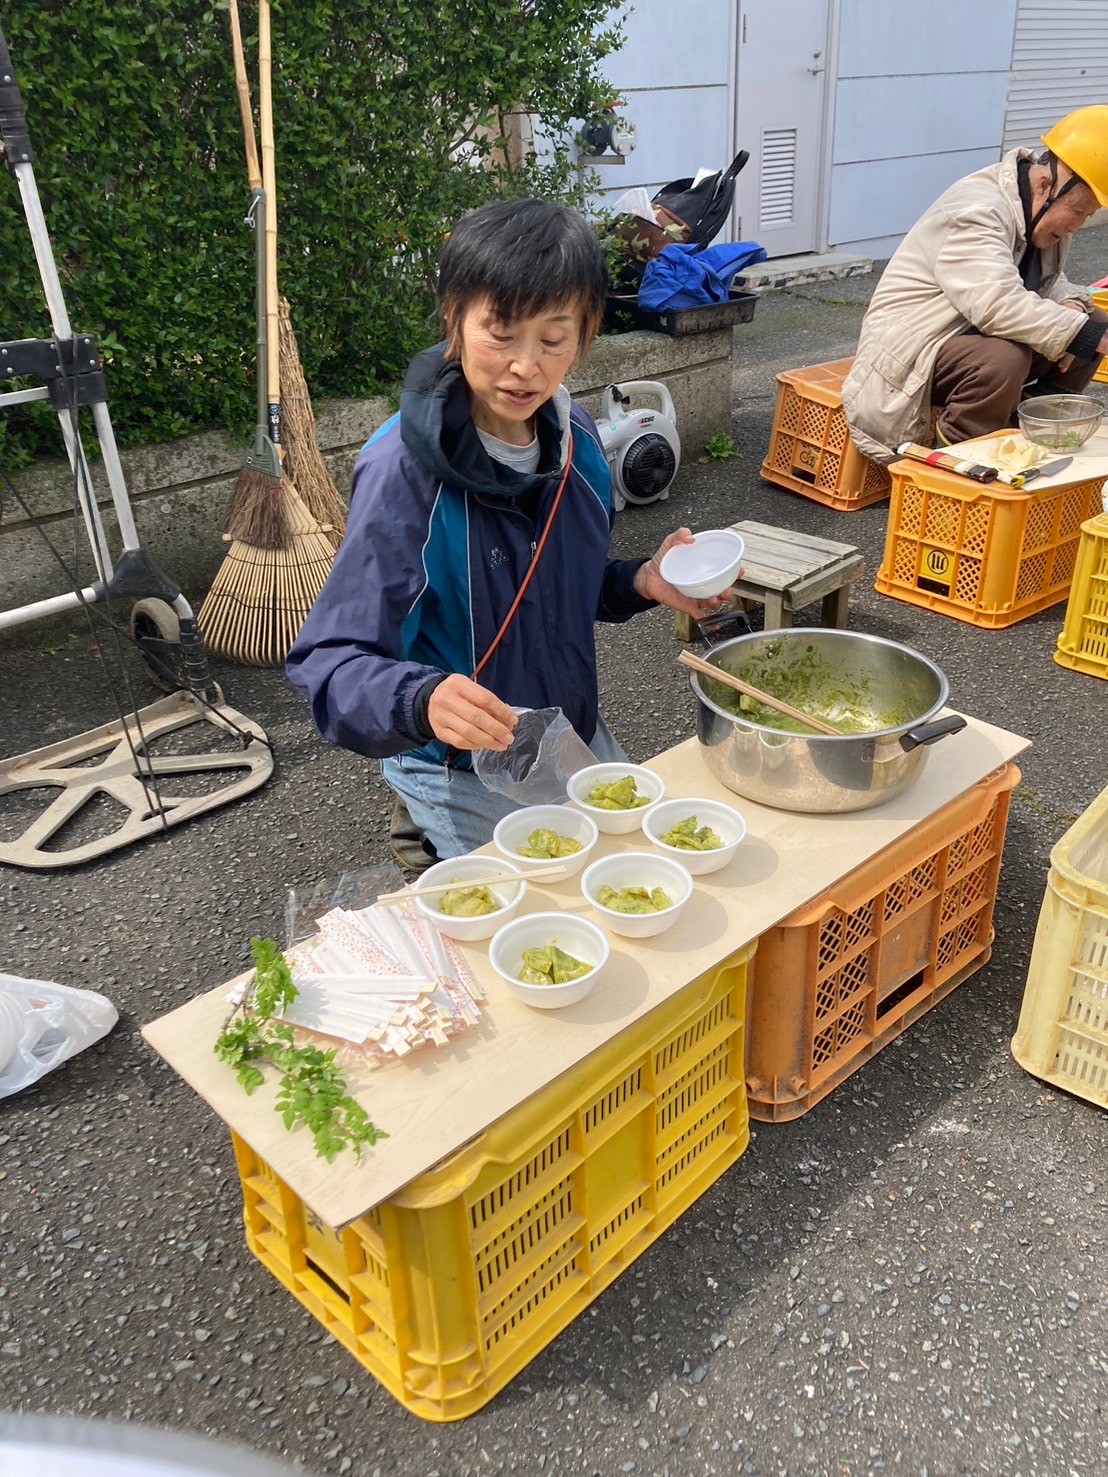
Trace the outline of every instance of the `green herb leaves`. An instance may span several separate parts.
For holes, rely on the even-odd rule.
[[[213,1046],[219,1060],[234,1069],[239,1084],[249,1096],[266,1080],[262,1067],[268,1064],[281,1072],[275,1108],[290,1131],[302,1124],[312,1135],[317,1153],[330,1162],[346,1147],[359,1154],[364,1145],[372,1146],[388,1135],[373,1124],[364,1110],[347,1092],[345,1079],[335,1063],[336,1050],[297,1045],[292,1027],[272,1019],[298,994],[285,959],[273,940],[253,938],[250,945],[255,961],[255,981],[246,999],[253,1015],[233,1014]]]
[[[255,981],[251,1001],[253,1009],[260,1015],[271,1016],[282,1014],[284,1006],[295,998],[297,991],[283,955],[271,939],[251,938],[251,949],[255,962]]]

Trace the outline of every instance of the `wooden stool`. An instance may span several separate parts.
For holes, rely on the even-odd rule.
[[[864,573],[864,560],[857,547],[751,521],[741,521],[730,525],[745,541],[741,577],[734,583],[733,594],[739,599],[764,603],[766,631],[791,626],[794,612],[818,599],[822,601],[822,625],[842,628],[847,625],[850,585]],[[691,641],[700,634],[696,620],[678,611],[674,628],[678,640]]]

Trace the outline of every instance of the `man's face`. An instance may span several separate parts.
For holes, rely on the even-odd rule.
[[[1041,249],[1056,245],[1062,238],[1074,234],[1099,208],[1096,199],[1083,182],[1076,185],[1048,208],[1033,230],[1031,240],[1034,246]],[[1032,218],[1039,211],[1051,193],[1050,173],[1048,167],[1040,166],[1041,172],[1031,183]],[[1064,165],[1058,164],[1056,192],[1073,176]]]

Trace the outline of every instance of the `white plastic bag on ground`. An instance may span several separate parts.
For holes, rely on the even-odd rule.
[[[112,1003],[98,993],[43,981],[32,980],[0,973],[0,1098],[8,1096],[34,1083],[88,1046],[103,1038],[114,1027],[119,1015]]]

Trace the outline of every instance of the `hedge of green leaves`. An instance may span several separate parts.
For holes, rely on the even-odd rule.
[[[410,355],[434,336],[431,291],[439,248],[452,222],[467,208],[500,194],[546,193],[568,199],[575,181],[568,151],[575,125],[603,93],[596,64],[619,43],[611,0],[273,0],[273,50],[281,292],[290,299],[304,370],[314,395],[365,395],[396,383]],[[223,426],[244,437],[254,417],[253,236],[243,223],[249,197],[225,6],[197,0],[4,0],[0,15],[23,96],[44,208],[74,328],[97,333],[108,356],[111,416],[121,445],[164,440],[196,427]],[[4,262],[0,338],[49,335],[45,309],[15,182],[0,174],[0,262]],[[59,448],[56,424],[43,406],[0,411],[0,465]],[[504,113],[515,105],[542,116],[551,144],[514,165],[496,148]],[[239,0],[256,109],[256,0]]]

